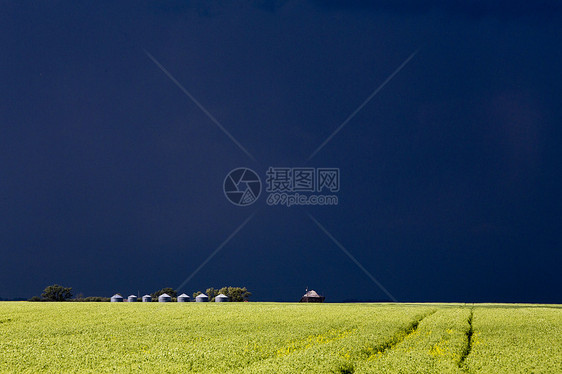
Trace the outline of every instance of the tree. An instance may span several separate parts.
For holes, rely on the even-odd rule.
[[[57,284],[55,284],[45,288],[42,295],[41,294],[42,298],[48,301],[65,301],[72,298],[72,288],[63,287]]]
[[[247,301],[250,296],[251,296],[251,292],[247,291],[246,287],[241,288],[239,287],[224,287],[219,290],[217,295],[221,293],[229,297],[229,301],[234,302],[240,302]]]
[[[215,299],[215,297],[222,293],[223,294],[229,297],[229,301],[235,302],[239,302],[248,301],[249,297],[251,296],[251,292],[248,291],[246,287],[240,288],[242,287],[223,287],[218,290],[211,287],[206,290],[206,294],[209,298],[209,301],[213,302]],[[195,298],[203,292],[198,291],[193,293],[193,298]]]
[[[210,302],[214,302],[215,297],[220,294],[219,290],[217,290],[212,287],[206,290],[206,294],[208,297]]]
[[[151,296],[153,299],[154,300],[158,299],[159,296],[165,293],[169,295],[169,296],[173,298],[177,297],[177,291],[172,288],[168,287],[166,288],[164,288],[151,294]]]

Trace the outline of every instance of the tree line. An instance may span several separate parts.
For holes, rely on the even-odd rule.
[[[27,301],[61,302],[65,301],[88,302],[108,302],[112,299],[109,297],[105,297],[93,296],[85,297],[81,294],[73,299],[72,287],[65,287],[61,285],[55,284],[46,287],[40,297],[35,295]],[[209,297],[209,301],[215,301],[215,297],[221,294],[225,295],[233,302],[241,302],[248,301],[251,294],[246,287],[224,287],[217,289],[211,287],[206,289],[205,293]],[[178,292],[172,288],[167,287],[151,293],[152,301],[158,301],[158,297],[163,294],[168,294],[172,299],[172,301],[176,301]],[[194,299],[203,292],[198,291],[192,294]],[[120,296],[126,297],[125,294]],[[142,301],[140,297],[138,301]]]
[[[223,287],[217,290],[217,289],[211,287],[206,289],[205,294],[209,297],[209,301],[214,302],[217,295],[223,294],[227,296],[231,302],[241,302],[248,301],[249,297],[251,296],[251,292],[248,291],[246,287]],[[203,292],[198,291],[193,293],[193,297],[194,299]]]

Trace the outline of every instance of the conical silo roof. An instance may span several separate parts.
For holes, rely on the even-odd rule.
[[[158,301],[161,302],[167,302],[171,301],[171,296],[165,293],[163,294],[158,297]]]
[[[225,302],[229,301],[229,297],[223,294],[220,294],[215,297],[215,302]]]

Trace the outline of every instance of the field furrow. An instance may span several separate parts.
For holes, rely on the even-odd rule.
[[[471,373],[562,373],[562,308],[540,307],[532,307],[494,306],[480,306],[475,308],[473,321],[474,329],[472,348],[470,355],[466,358],[465,363]]]
[[[460,373],[459,364],[465,344],[467,323],[470,312],[468,308],[456,307],[458,308],[441,308],[436,312],[421,320],[416,328],[390,349],[369,356],[367,360],[357,363],[354,373],[374,373],[387,372],[392,373],[396,372],[411,373]]]
[[[473,322],[474,312],[474,308],[472,308],[469,316],[467,321],[468,327],[466,333],[466,340],[465,345],[458,363],[459,368],[463,369],[463,371],[468,371],[465,361],[471,352],[474,340],[474,329]]]

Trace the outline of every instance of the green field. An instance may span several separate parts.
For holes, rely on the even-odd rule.
[[[52,372],[130,372],[275,373],[562,373],[562,307],[553,305],[449,304],[298,304],[252,303],[50,303],[1,302],[0,307],[0,372],[21,373]]]

